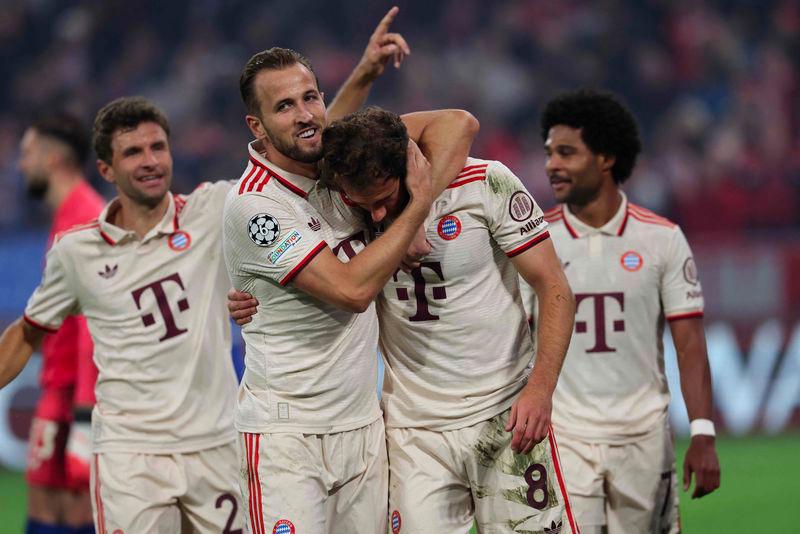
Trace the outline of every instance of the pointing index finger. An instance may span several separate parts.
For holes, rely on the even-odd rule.
[[[399,7],[393,6],[382,19],[374,31],[373,36],[380,36],[387,33],[390,26],[396,15],[399,11]]]

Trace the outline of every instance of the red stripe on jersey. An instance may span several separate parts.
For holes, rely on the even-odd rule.
[[[571,529],[574,534],[580,534],[579,527],[576,522],[573,515],[572,509],[561,471],[560,462],[560,456],[552,427],[550,425],[548,435],[554,467],[559,484],[561,492],[565,505],[565,509]]]
[[[116,245],[116,242],[107,234],[101,230],[99,232],[101,236],[109,245],[114,246]]]
[[[704,311],[695,311],[697,312],[692,312],[670,316],[669,315],[666,319],[671,322],[673,321],[692,318],[700,318],[704,316]]]
[[[106,534],[104,512],[100,491],[100,479],[98,454],[95,454],[95,503],[97,511],[97,516],[98,528],[97,530],[98,534]]]
[[[627,225],[628,219],[630,212],[626,210],[626,212],[622,223],[617,233],[617,236],[622,236]]]
[[[479,181],[484,181],[486,178],[485,174],[481,174],[481,175],[457,181],[452,182],[451,184],[447,186],[447,189],[452,189],[472,182]]]
[[[252,192],[255,187],[257,183],[265,177],[269,177],[269,173],[268,170],[265,174],[265,169],[261,168],[252,178],[249,183],[246,189],[247,192]]]
[[[486,168],[480,168],[470,171],[466,172],[462,172],[457,176],[455,181],[465,178],[477,176],[481,175],[485,175],[486,171]]]
[[[185,198],[181,195],[174,195],[175,212],[173,220],[173,227],[174,231],[178,231],[179,227],[178,217],[186,203]]]
[[[573,238],[578,238],[578,234],[577,233],[572,227],[567,219],[565,215],[562,214],[564,222],[565,225],[568,231]]]
[[[28,317],[27,315],[23,314],[23,320],[31,326],[48,333],[55,333],[59,329],[55,328],[48,327],[37,322]]]
[[[512,258],[537,245],[550,237],[549,231],[546,231],[541,234],[537,235],[534,239],[506,253],[507,257]]]
[[[266,184],[268,183],[271,177],[271,175],[267,174],[260,182],[256,188],[256,192],[261,192]]]
[[[308,253],[304,259],[299,263],[279,282],[281,286],[288,284],[313,258],[327,246],[327,242],[322,241]]]
[[[628,212],[638,220],[648,223],[657,224],[669,227],[673,227],[677,225],[665,217],[660,216],[648,209],[629,203],[628,208]]]
[[[552,219],[559,218],[563,217],[562,206],[557,206],[544,212],[543,215],[548,222]]]
[[[253,174],[259,171],[259,167],[253,165],[250,170],[245,177],[241,179],[240,183],[239,192],[238,190],[239,195],[243,194],[248,183]]]
[[[646,224],[649,224],[663,226],[669,228],[673,228],[677,225],[666,220],[664,220],[668,222],[664,222],[657,220],[642,217],[630,211],[631,216],[635,219]]]
[[[271,176],[275,178],[285,187],[294,193],[303,198],[307,198],[307,193],[292,183],[258,161],[251,156],[250,161],[255,165],[266,170]]]
[[[460,172],[459,175],[472,171],[475,169],[486,169],[488,165],[488,163],[484,163],[482,164],[477,164],[469,166],[465,166]]]

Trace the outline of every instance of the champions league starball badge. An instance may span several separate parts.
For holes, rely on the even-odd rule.
[[[251,218],[248,224],[248,233],[251,240],[257,245],[261,247],[266,247],[272,245],[277,239],[280,233],[280,227],[276,218],[268,214],[260,213]]]

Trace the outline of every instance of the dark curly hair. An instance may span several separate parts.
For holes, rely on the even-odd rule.
[[[557,125],[565,125],[572,128],[581,129],[581,138],[592,152],[616,157],[611,172],[616,183],[621,184],[630,176],[636,163],[636,159],[642,148],[636,121],[631,112],[612,94],[585,90],[561,94],[548,102],[541,118],[541,134],[543,141],[547,139],[551,128]]]
[[[88,133],[88,129],[78,117],[66,112],[58,112],[41,117],[30,124],[29,128],[35,131],[41,136],[53,139],[65,145],[69,151],[72,165],[81,169],[85,164],[89,154],[90,144]]]
[[[169,138],[170,127],[165,114],[152,102],[142,97],[121,97],[109,103],[99,110],[95,118],[93,128],[93,146],[98,158],[110,164],[113,156],[111,141],[114,134],[118,131],[126,132],[136,129],[140,123],[153,122],[162,127]]]
[[[391,177],[405,179],[408,136],[406,126],[397,114],[375,107],[367,107],[334,122],[324,129],[322,135],[323,152],[321,164],[321,179],[330,184],[337,185],[344,183],[358,191],[368,191],[377,181]]]

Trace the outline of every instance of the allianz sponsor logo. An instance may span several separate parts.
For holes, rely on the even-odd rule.
[[[286,238],[278,244],[268,256],[268,260],[273,264],[276,264],[279,259],[291,248],[295,245],[302,239],[302,235],[297,230],[293,230]]]
[[[530,221],[522,227],[520,229],[520,235],[524,235],[538,227],[544,220],[544,216],[539,217]]]

